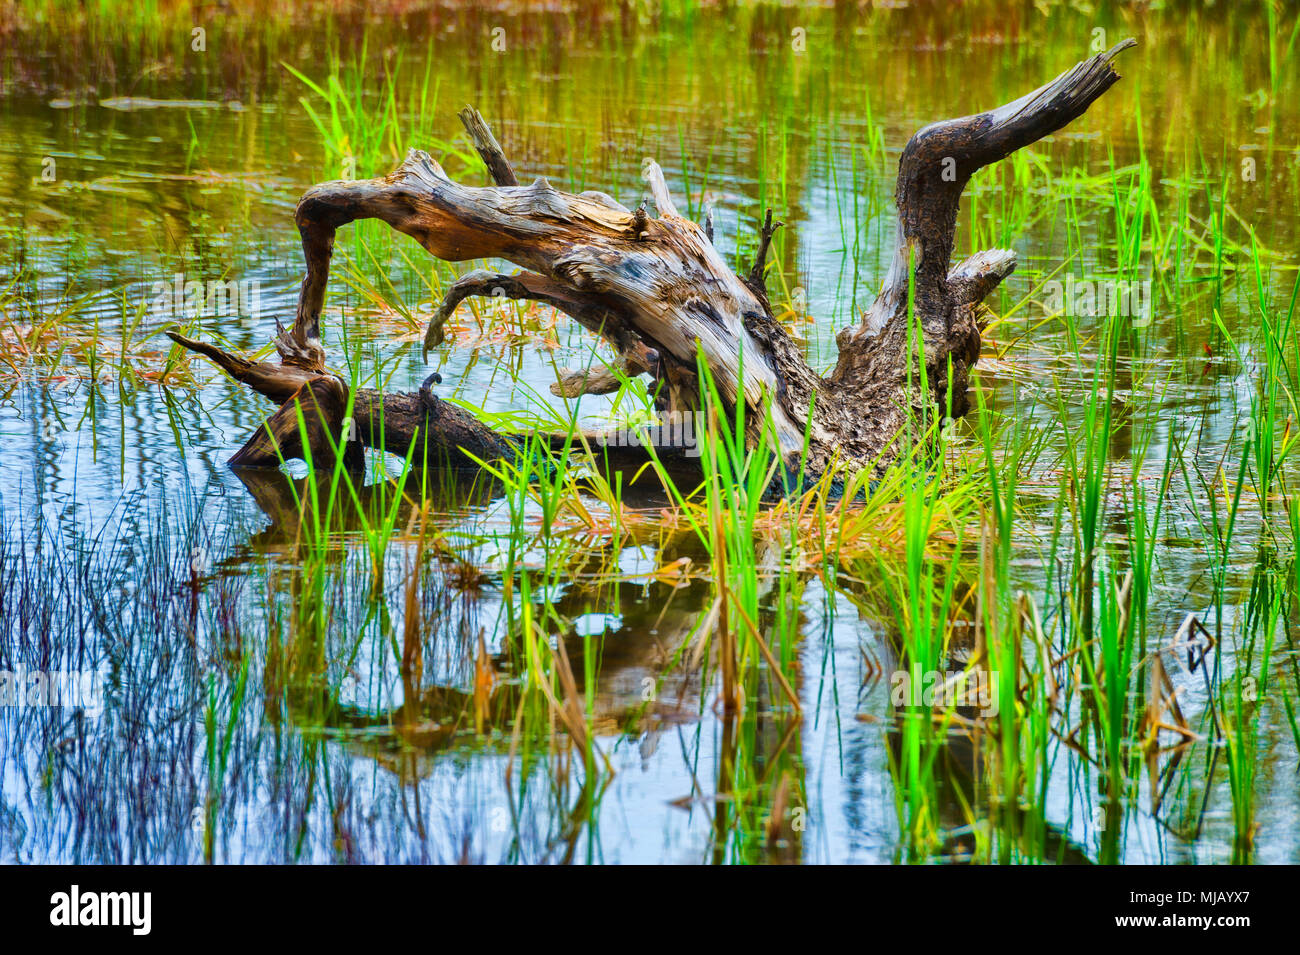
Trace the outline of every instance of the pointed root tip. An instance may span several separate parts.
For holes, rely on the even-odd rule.
[[[164,334],[174,342],[190,350],[195,350],[206,347],[203,342],[186,336],[179,327],[163,329]]]
[[[1104,53],[1100,55],[1102,60],[1108,63],[1114,59],[1118,54],[1137,45],[1137,38],[1129,37],[1116,44]]]

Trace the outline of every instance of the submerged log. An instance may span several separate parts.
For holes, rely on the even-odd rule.
[[[385,394],[373,389],[358,389],[348,410],[349,389],[341,379],[328,373],[323,366],[310,369],[284,359],[280,365],[251,361],[168,329],[167,334],[180,345],[210,358],[233,378],[281,405],[228,462],[233,467],[279,467],[282,461],[311,455],[313,462],[332,462],[336,453],[343,453],[346,467],[356,470],[362,465],[362,447],[386,451],[404,459],[415,445],[414,463],[421,467],[478,468],[478,462],[512,457],[516,445],[462,409],[432,394],[433,375],[417,393]]]
[[[974,172],[1071,123],[1120,78],[1110,63],[1133,39],[1077,65],[1032,93],[991,111],[933,124],[914,134],[900,157],[896,197],[899,219],[896,251],[879,295],[859,324],[838,334],[838,364],[825,378],[814,371],[768,304],[763,275],[767,247],[777,226],[767,214],[755,267],[744,278],[729,269],[706,228],[678,214],[659,166],[649,159],[642,170],[657,212],[630,210],[601,192],[565,193],[541,178],[524,187],[481,115],[467,107],[460,116],[496,184],[485,188],[459,185],[427,154],[413,149],[396,171],[375,180],[326,182],[308,190],[295,210],[307,265],[294,323],[277,337],[280,365],[253,362],[170,331],[176,342],[210,358],[235,378],[282,406],[232,460],[232,465],[270,465],[285,457],[345,448],[349,441],[400,453],[423,440],[417,463],[467,463],[512,453],[512,442],[423,388],[419,394],[389,395],[359,390],[347,423],[348,387],[327,372],[319,326],[336,229],[361,218],[380,218],[442,260],[504,259],[526,270],[516,274],[474,270],[452,286],[430,322],[424,350],[442,343],[442,325],[464,298],[478,294],[537,301],[556,308],[608,342],[618,354],[622,375],[650,374],[662,409],[686,413],[703,410],[697,360],[706,367],[726,415],[743,403],[749,445],[764,437],[789,469],[819,475],[834,466],[880,473],[924,430],[913,426],[967,414],[970,369],[979,359],[982,301],[1016,266],[1011,250],[984,250],[951,267],[960,195]],[[595,369],[567,375],[554,389],[569,396],[610,391],[618,376]],[[303,425],[333,439],[294,437],[288,432]]]

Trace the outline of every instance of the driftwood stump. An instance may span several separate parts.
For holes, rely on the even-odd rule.
[[[460,116],[496,185],[483,187],[460,186],[425,152],[412,150],[398,169],[380,179],[320,183],[302,197],[295,212],[308,268],[293,325],[277,337],[280,364],[253,362],[174,332],[167,334],[282,406],[231,460],[231,466],[276,466],[282,458],[343,448],[349,465],[359,460],[356,444],[404,455],[417,442],[416,464],[462,464],[512,454],[512,442],[431,393],[387,394],[363,390],[353,397],[352,422],[345,422],[347,385],[327,372],[319,325],[336,229],[359,218],[380,218],[444,261],[505,260],[525,270],[514,274],[475,270],[454,283],[431,320],[425,350],[442,342],[442,324],[468,295],[490,295],[539,301],[560,310],[613,345],[624,373],[650,375],[666,409],[687,412],[701,409],[697,357],[707,365],[726,414],[744,402],[749,444],[756,445],[763,429],[789,470],[799,468],[807,441],[805,472],[816,476],[835,466],[880,472],[920,433],[907,424],[959,417],[969,411],[968,374],[980,356],[981,302],[1015,267],[1014,252],[985,250],[950,268],[960,195],[974,172],[1073,122],[1119,78],[1111,61],[1136,41],[1128,40],[1075,66],[1038,90],[991,111],[929,125],[912,136],[900,158],[896,197],[899,218],[897,248],[880,294],[859,324],[838,334],[838,363],[825,378],[815,373],[769,306],[763,276],[767,247],[776,224],[767,214],[755,266],[745,277],[732,272],[712,243],[711,230],[679,215],[657,163],[647,160],[643,170],[656,210],[628,209],[603,192],[565,193],[541,178],[524,187],[480,114],[468,106]],[[611,372],[595,368],[561,380],[553,390],[570,396],[611,390]]]

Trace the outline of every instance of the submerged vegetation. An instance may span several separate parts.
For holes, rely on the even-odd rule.
[[[1300,344],[1300,169],[1296,9],[1287,3],[1068,6],[916,3],[897,10],[680,2],[479,9],[447,4],[258,4],[220,18],[189,4],[33,3],[1,4],[0,107],[6,132],[0,267],[0,673],[95,673],[80,705],[0,707],[0,860],[17,861],[1293,862],[1298,858],[1300,502],[1295,496]],[[640,202],[642,157],[656,157],[690,218],[712,217],[719,247],[739,273],[752,265],[766,208],[784,222],[768,257],[771,304],[818,369],[834,363],[834,338],[872,299],[893,254],[890,201],[899,150],[919,125],[1003,103],[1087,54],[1097,32],[1141,43],[1104,110],[978,174],[963,201],[956,252],[1015,247],[1021,268],[993,295],[968,418],[908,422],[942,453],[905,455],[883,474],[801,475],[774,501],[771,450],[702,381],[697,457],[616,466],[590,432],[654,423],[654,396],[626,374],[608,396],[562,397],[548,390],[565,369],[609,360],[607,348],[549,308],[497,298],[461,305],[425,367],[418,348],[443,292],[465,268],[434,262],[382,222],[359,222],[340,232],[323,332],[350,388],[414,387],[437,370],[444,398],[519,439],[515,458],[437,473],[376,451],[358,475],[339,456],[232,474],[224,458],[271,410],[166,339],[165,327],[265,356],[277,320],[291,319],[302,267],[292,203],[314,181],[384,175],[412,146],[427,150],[464,182],[485,182],[483,162],[443,119],[465,101],[488,111],[522,174]],[[255,282],[254,305],[158,299],[175,280]]]

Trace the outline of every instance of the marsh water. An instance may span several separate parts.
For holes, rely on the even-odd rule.
[[[1230,633],[1245,612],[1264,519],[1248,500],[1227,555],[1207,545],[1203,520],[1235,471],[1243,422],[1258,386],[1260,290],[1283,311],[1295,282],[1300,221],[1300,114],[1292,26],[1196,7],[1143,14],[1104,2],[1088,13],[1053,5],[796,9],[763,5],[464,10],[384,4],[311,16],[276,7],[204,23],[168,5],[151,20],[18,6],[0,31],[0,534],[0,669],[99,673],[102,696],[82,707],[6,706],[0,713],[0,860],[31,862],[309,861],[888,862],[917,857],[905,840],[891,675],[897,655],[889,604],[873,589],[870,559],[799,577],[792,677],[801,707],[761,694],[738,729],[721,718],[708,668],[681,666],[713,608],[708,555],[651,484],[626,491],[627,522],[569,516],[540,535],[537,507],[515,514],[498,488],[445,474],[395,508],[393,537],[376,557],[359,522],[342,521],[322,562],[301,557],[303,466],[248,476],[225,466],[271,406],[197,358],[185,360],[160,330],[178,324],[238,351],[261,351],[293,313],[304,264],[292,214],[297,197],[315,181],[384,174],[410,146],[426,149],[465,182],[484,183],[455,116],[466,102],[482,110],[522,177],[640,203],[642,157],[656,157],[684,211],[713,210],[719,249],[747,269],[765,206],[782,218],[769,284],[818,369],[834,364],[834,337],[871,302],[893,247],[896,157],[915,128],[1010,101],[1127,34],[1140,42],[1119,64],[1124,79],[1074,125],[976,178],[964,200],[957,253],[1009,245],[1020,265],[995,296],[979,381],[996,413],[1039,441],[1020,476],[1012,591],[1035,595],[1048,619],[1061,581],[1044,544],[1061,512],[1063,456],[1101,356],[1096,319],[1053,320],[1041,283],[1065,278],[1151,281],[1150,313],[1132,315],[1141,343],[1120,353],[1112,459],[1146,445],[1142,467],[1108,482],[1105,533],[1125,539],[1129,483],[1158,483],[1174,444],[1187,466],[1159,521],[1147,624],[1150,647],[1170,646],[1190,613]],[[364,382],[410,391],[436,369],[440,392],[491,414],[520,410],[566,418],[572,409],[548,391],[559,367],[579,368],[607,352],[565,317],[491,302],[459,311],[446,344],[421,362],[423,323],[460,267],[440,263],[372,221],[340,232],[324,329],[332,364]],[[990,804],[980,731],[954,735],[938,763],[936,860],[1223,862],[1234,856],[1234,794],[1205,717],[1214,694],[1178,651],[1166,655],[1183,711],[1198,733],[1157,810],[1141,759],[1118,811],[1101,811],[1097,766],[1065,733],[1048,743],[1040,838],[1020,841]],[[1298,755],[1286,704],[1298,694],[1289,604],[1258,719],[1252,859],[1300,862]],[[510,633],[525,613],[573,660],[598,757],[585,767],[555,716],[537,716],[511,687],[526,664]],[[1130,261],[1115,192],[1143,162],[1150,172],[1148,224]],[[366,477],[379,514],[397,501],[399,461],[371,459]],[[576,410],[584,427],[609,423],[612,398],[585,397]],[[316,605],[314,638],[301,636],[303,605]],[[422,664],[403,666],[413,638]]]

